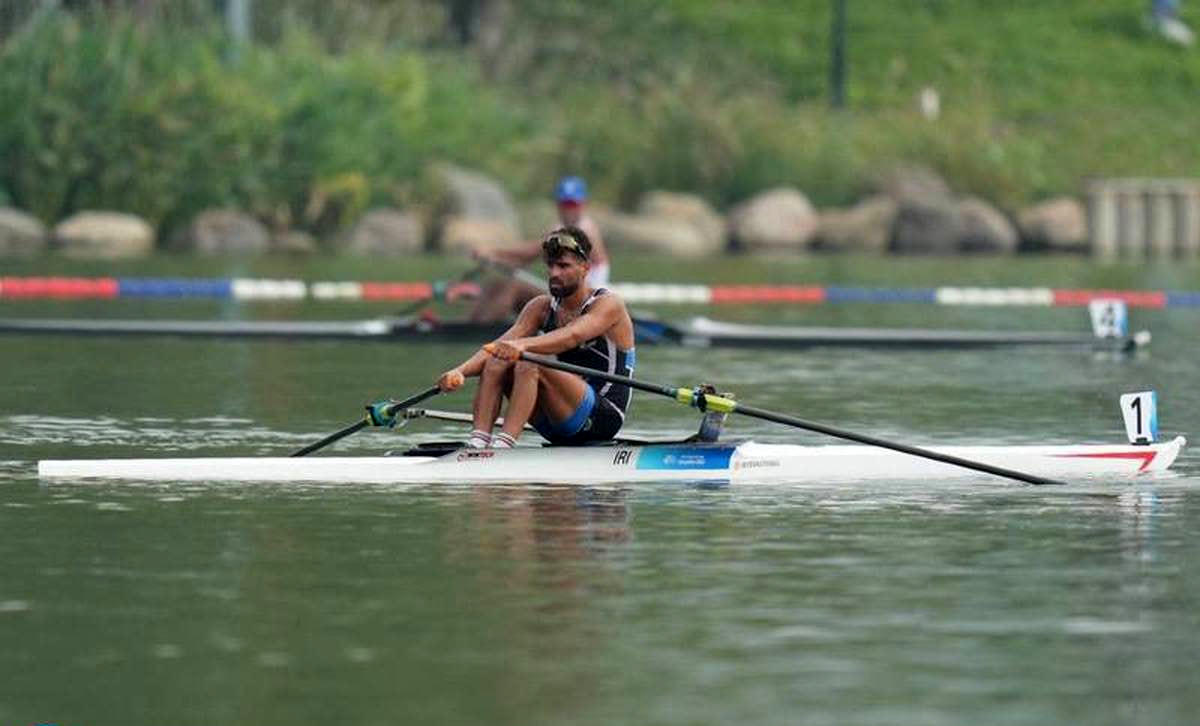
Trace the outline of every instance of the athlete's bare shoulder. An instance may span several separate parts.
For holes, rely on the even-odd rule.
[[[520,315],[523,316],[527,313],[543,313],[550,308],[551,298],[548,293],[542,293],[529,300],[522,309]]]
[[[584,214],[579,220],[577,225],[588,237],[590,241],[592,241],[594,246],[599,239],[602,244],[602,237],[598,226],[590,214]]]
[[[624,300],[620,295],[610,287],[604,286],[602,295],[598,295],[596,299],[598,304],[602,304],[608,306],[618,306],[625,309],[626,305]]]

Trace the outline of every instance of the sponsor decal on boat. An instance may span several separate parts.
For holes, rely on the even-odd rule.
[[[667,447],[656,446],[644,448],[637,458],[636,468],[643,470],[702,470],[729,469],[730,461],[736,447],[732,446],[694,447]]]
[[[777,467],[782,465],[779,460],[769,459],[756,459],[752,460],[745,460],[734,462],[734,470],[743,469]]]
[[[457,456],[457,461],[461,462],[470,461],[478,461],[490,459],[495,456],[495,452],[490,450],[469,451],[462,451]]]
[[[614,466],[627,466],[633,463],[633,451],[630,449],[619,449],[615,454],[612,462]]]

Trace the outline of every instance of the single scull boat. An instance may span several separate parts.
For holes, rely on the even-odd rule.
[[[120,479],[186,481],[300,481],[389,483],[489,482],[620,483],[664,480],[811,483],[850,481],[957,478],[984,473],[1038,485],[1058,484],[1068,479],[1130,476],[1168,470],[1187,441],[1181,436],[1159,444],[1156,393],[1147,391],[1122,395],[1120,403],[1130,444],[969,446],[918,447],[746,405],[708,386],[679,388],[585,368],[551,358],[523,352],[519,359],[542,366],[626,385],[678,401],[706,413],[699,433],[684,440],[654,441],[626,438],[602,445],[525,447],[510,449],[471,449],[457,443],[419,446],[399,456],[305,457],[373,424],[394,426],[401,420],[426,416],[461,421],[470,416],[429,412],[414,407],[441,392],[436,386],[399,401],[369,405],[366,417],[285,457],[71,460],[43,460],[37,466],[43,479]],[[724,443],[716,441],[727,414],[737,414],[866,444],[814,446],[752,442]]]
[[[458,483],[541,482],[571,484],[624,483],[670,480],[758,483],[820,484],[830,482],[965,478],[979,473],[881,448],[853,445],[808,446],[749,442],[736,443],[671,443],[655,444],[620,442],[607,446],[575,447],[523,447],[507,450],[420,447],[401,456],[130,459],[86,460],[46,460],[38,462],[39,477],[49,480],[114,480],[266,482]],[[1123,478],[1167,470],[1186,442],[1182,436],[1170,441],[1146,445],[933,446],[931,450],[998,466],[1019,469],[1039,476],[1062,478]]]

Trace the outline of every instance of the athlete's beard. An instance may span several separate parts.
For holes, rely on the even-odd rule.
[[[561,285],[551,281],[549,284],[549,291],[552,296],[559,299],[564,299],[571,296],[579,289],[579,282],[571,285]]]

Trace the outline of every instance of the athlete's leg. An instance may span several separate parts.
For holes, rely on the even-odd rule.
[[[527,361],[518,361],[513,367],[513,384],[502,430],[516,441],[524,427],[536,411],[554,423],[566,421],[576,413],[588,393],[588,385],[582,378],[574,374],[546,368]]]
[[[474,402],[474,413],[473,426],[476,431],[490,434],[498,417],[502,398],[513,385],[513,363],[489,356],[481,372]]]

